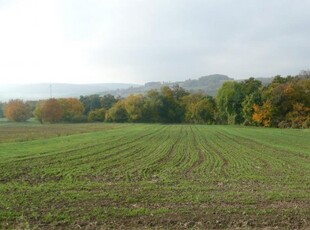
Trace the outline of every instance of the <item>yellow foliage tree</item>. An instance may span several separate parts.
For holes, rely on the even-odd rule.
[[[84,106],[82,102],[75,98],[60,98],[62,99],[58,99],[58,101],[62,108],[64,115],[63,113],[63,117],[64,121],[71,121],[76,117],[82,116],[84,111]]]
[[[270,101],[268,100],[265,102],[264,102],[262,106],[261,106],[254,104],[253,106],[254,112],[252,117],[253,121],[258,122],[256,123],[261,124],[266,127],[270,127],[271,126],[272,116],[272,105]]]
[[[307,128],[309,127],[310,115],[310,107],[308,107],[301,103],[294,103],[293,106],[293,111],[287,114],[287,120],[290,121],[292,127],[297,128],[302,128],[300,127]]]

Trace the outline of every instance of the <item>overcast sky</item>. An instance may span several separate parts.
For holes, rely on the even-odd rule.
[[[0,84],[7,83],[63,82],[68,83],[122,82],[143,83],[150,81],[172,81],[198,78],[198,77],[215,73],[225,74],[236,79],[255,77],[268,77],[276,75],[298,74],[301,69],[310,69],[310,0],[100,0],[0,0]]]

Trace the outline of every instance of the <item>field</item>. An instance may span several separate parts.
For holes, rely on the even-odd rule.
[[[19,124],[4,122],[0,124],[0,228],[62,229],[73,228],[93,229],[100,228],[172,228],[176,229],[189,228],[290,228],[300,229],[310,228],[310,130],[274,129],[234,126],[116,124],[43,125],[29,123]]]

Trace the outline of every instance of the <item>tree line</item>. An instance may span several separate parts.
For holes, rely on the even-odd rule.
[[[242,81],[228,81],[224,83],[217,93],[216,97],[212,97],[201,92],[190,92],[177,85],[171,87],[165,86],[158,90],[151,90],[144,94],[131,95],[126,98],[117,98],[111,95],[101,96],[97,95],[83,96],[79,98],[65,98],[44,100],[30,103],[19,100],[11,100],[7,104],[0,106],[0,114],[4,114],[10,121],[25,121],[33,116],[42,123],[75,122],[132,122],[155,123],[182,123],[217,124],[239,124],[272,127],[282,127],[305,128],[310,127],[310,71],[302,71],[299,75],[283,77],[275,76],[270,84],[263,86],[260,81],[252,78]]]

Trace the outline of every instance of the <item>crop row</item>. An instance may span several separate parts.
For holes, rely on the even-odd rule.
[[[66,136],[52,137],[28,141],[4,143],[0,144],[0,227],[7,226],[22,228],[19,224],[25,221],[31,225],[44,228],[50,226],[70,227],[76,228],[84,224],[96,222],[102,227],[109,223],[113,228],[117,220],[139,228],[152,222],[163,227],[170,227],[171,222],[163,223],[159,221],[168,218],[174,223],[181,223],[194,219],[194,226],[207,227],[237,227],[245,221],[255,221],[255,226],[262,227],[265,220],[268,226],[286,226],[288,218],[295,218],[297,225],[290,223],[292,228],[306,226],[310,212],[310,159],[309,132],[305,130],[286,130],[221,126],[185,125],[136,125],[119,125],[115,128]],[[176,228],[181,226],[172,224]]]

